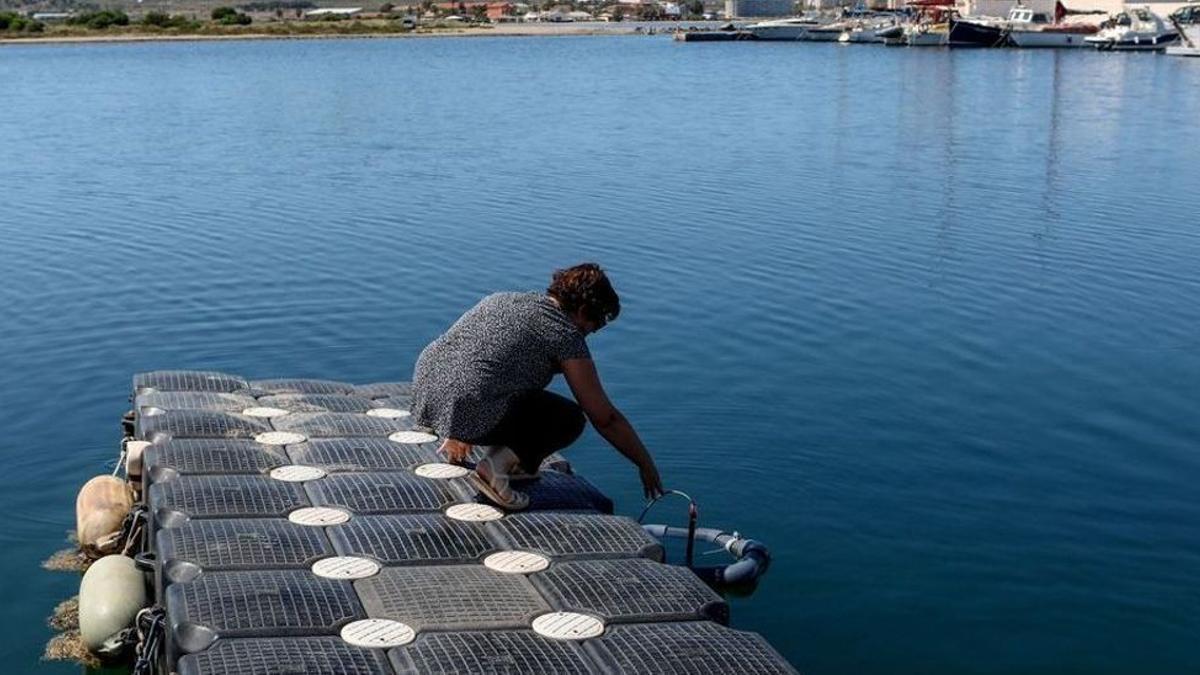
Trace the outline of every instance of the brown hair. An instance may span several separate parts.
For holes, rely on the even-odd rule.
[[[555,271],[547,291],[549,295],[555,298],[564,312],[572,314],[579,309],[583,309],[585,317],[598,324],[602,325],[616,319],[620,312],[620,301],[610,282],[601,267],[595,263],[584,263],[571,267]]]

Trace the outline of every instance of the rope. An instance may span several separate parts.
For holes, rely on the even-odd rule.
[[[127,478],[127,470],[125,472],[127,456],[127,452],[124,441],[121,447],[121,451],[117,462],[111,475],[115,477],[120,473],[123,473]]]
[[[120,534],[117,541],[123,555],[128,555],[140,541],[142,530],[142,521],[147,508],[144,504],[138,504],[128,513],[122,523]]]

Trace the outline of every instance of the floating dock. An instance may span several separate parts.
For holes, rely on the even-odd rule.
[[[792,673],[796,672],[761,636],[728,628],[729,606],[687,568],[664,564],[664,548],[633,519],[612,515],[613,503],[556,456],[546,462],[539,479],[519,486],[532,497],[529,510],[510,514],[486,504],[465,479],[466,469],[441,462],[438,438],[414,427],[408,416],[409,387],[405,382],[361,385],[306,379],[257,380],[216,372],[160,371],[134,377],[132,436],[137,446],[148,530],[139,563],[153,572],[155,601],[165,612],[161,671],[185,675],[481,673]]]

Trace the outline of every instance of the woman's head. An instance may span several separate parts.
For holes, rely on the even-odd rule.
[[[620,310],[620,300],[603,270],[596,263],[584,263],[571,267],[554,271],[547,293],[556,300],[563,311],[573,317],[578,316],[592,324],[590,330],[595,331],[618,317]]]

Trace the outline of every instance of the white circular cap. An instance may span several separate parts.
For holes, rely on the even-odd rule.
[[[372,560],[365,558],[346,556],[339,556],[321,559],[314,563],[311,569],[314,574],[320,577],[334,579],[360,579],[372,576],[378,573],[381,565]]]
[[[517,574],[527,574],[545,570],[551,562],[545,557],[535,553],[523,551],[505,551],[488,555],[482,563],[488,568],[499,572]]]
[[[535,632],[545,637],[561,640],[581,640],[597,637],[604,633],[605,625],[600,619],[589,615],[571,612],[552,612],[536,617],[532,623],[532,627]]]
[[[153,444],[147,441],[139,441],[131,440],[126,442],[125,447],[126,451],[131,452],[143,452]]]
[[[388,648],[401,646],[410,643],[415,637],[415,630],[403,623],[386,619],[366,619],[352,622],[343,627],[340,634],[342,639],[351,645],[368,648]]]
[[[471,471],[464,467],[452,464],[444,463],[427,463],[419,466],[414,470],[415,474],[421,477],[432,479],[451,479],[464,477]]]
[[[246,416],[264,418],[280,417],[290,414],[290,411],[284,409],[271,407],[251,407],[243,410],[242,414]]]
[[[433,442],[437,440],[437,436],[427,433],[416,431],[397,431],[387,437],[390,441],[402,444],[420,444]]]
[[[480,522],[496,520],[501,518],[505,515],[502,511],[489,505],[476,503],[466,503],[462,504],[456,504],[448,508],[445,513],[448,518],[462,521],[475,522]]]
[[[292,432],[271,431],[258,434],[255,438],[256,442],[267,445],[274,445],[278,446],[301,443],[306,441],[307,437],[303,434]]]
[[[409,411],[395,408],[375,408],[367,411],[365,415],[376,417],[391,419],[398,419],[408,417],[412,414]]]
[[[326,476],[326,472],[322,469],[316,467],[301,465],[287,465],[274,468],[269,474],[272,479],[288,482],[300,482],[314,480],[322,478]]]
[[[334,525],[347,522],[350,518],[350,514],[344,510],[326,507],[304,507],[291,512],[287,517],[291,522],[303,525],[316,526]]]

